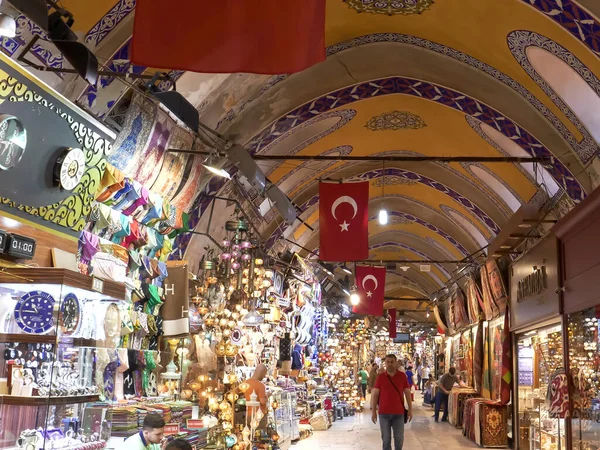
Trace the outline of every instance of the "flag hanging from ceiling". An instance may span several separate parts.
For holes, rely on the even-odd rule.
[[[397,337],[396,320],[396,311],[397,310],[393,309],[389,311],[389,338],[394,339]]]
[[[501,403],[505,405],[509,403],[510,401],[512,385],[512,341],[509,326],[509,309],[507,306],[505,313],[504,327],[502,333],[502,367],[501,390]]]
[[[385,267],[356,266],[355,278],[360,298],[360,303],[353,307],[353,312],[357,314],[379,316],[383,316],[383,308],[385,292],[385,287],[386,271]]]
[[[204,73],[232,73],[283,74],[299,72],[325,59],[325,0],[160,0],[136,0],[131,60],[133,64],[162,69],[185,70]]]
[[[368,241],[368,216],[369,182],[345,183],[333,183],[321,182],[319,186],[320,203],[319,210],[320,243],[319,254],[321,261],[336,261],[343,262],[367,259],[369,254]]]

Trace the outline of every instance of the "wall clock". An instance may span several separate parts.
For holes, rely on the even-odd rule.
[[[21,160],[25,151],[27,140],[26,130],[22,122],[16,117],[12,115],[2,114],[0,117],[0,170],[8,170],[17,165]]]
[[[79,183],[85,172],[85,153],[79,148],[66,148],[56,161],[55,170],[55,180],[63,190],[73,190]]]
[[[71,335],[78,329],[81,319],[81,305],[77,297],[73,293],[69,293],[64,298],[60,307],[59,325],[62,333],[65,335]]]
[[[53,315],[55,300],[50,294],[40,291],[32,291],[25,294],[20,298],[15,307],[14,316],[15,320],[20,328],[24,331],[28,333],[38,334],[45,333],[53,327],[54,322]]]

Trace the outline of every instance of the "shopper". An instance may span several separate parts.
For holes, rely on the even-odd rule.
[[[361,368],[361,369],[358,374],[359,375],[359,379],[361,394],[361,399],[364,400],[366,399],[366,394],[369,375],[365,368]]]
[[[378,373],[379,367],[377,363],[373,363],[371,366],[371,370],[369,374],[368,383],[368,390],[370,394],[375,384],[376,379],[378,375]]]
[[[431,371],[428,364],[426,363],[423,368],[422,371],[422,381],[423,385],[422,389],[426,389],[425,388],[426,383],[428,383],[430,377]]]
[[[190,443],[184,439],[174,439],[174,440],[168,443],[165,449],[166,450],[192,450],[192,447]]]
[[[260,407],[263,413],[266,415],[268,411],[267,404],[267,397],[265,384],[262,381],[267,374],[267,367],[263,364],[259,364],[256,368],[252,377],[245,381],[250,387],[244,392],[246,401],[249,401],[253,392],[257,394],[257,399],[260,403]],[[253,414],[254,412],[253,408],[248,408],[247,414]]]
[[[435,412],[434,417],[437,424],[439,421],[439,414],[442,403],[444,407],[444,414],[443,412],[442,422],[448,421],[448,411],[449,395],[455,383],[462,384],[456,374],[456,367],[450,367],[448,372],[440,377],[438,384],[438,388],[435,400]]]
[[[425,382],[423,389],[424,389],[424,404],[431,406],[433,406],[435,401],[434,397],[433,396],[433,390],[436,384],[435,380],[432,374],[428,374],[428,378]]]
[[[423,365],[419,362],[416,370],[417,380],[417,384],[416,388],[419,390],[423,389],[422,388]]]
[[[383,441],[382,450],[391,450],[392,432],[393,430],[394,446],[394,450],[402,450],[404,438],[404,424],[405,400],[408,416],[408,421],[412,420],[412,402],[409,385],[406,375],[398,370],[398,362],[395,355],[391,354],[385,357],[386,372],[377,377],[372,393],[371,401],[372,417],[373,423],[377,423],[379,412],[379,419],[382,441]]]
[[[163,442],[165,422],[161,415],[155,414],[149,414],[144,418],[142,430],[126,439],[119,447],[122,450],[161,450],[161,445]]]
[[[406,374],[408,381],[409,386],[411,393],[411,397],[414,402],[414,400],[415,382],[414,384],[415,378],[412,369],[412,365],[409,364],[407,367]]]

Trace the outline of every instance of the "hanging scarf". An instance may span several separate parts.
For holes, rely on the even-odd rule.
[[[512,341],[509,326],[509,309],[507,306],[505,314],[505,318],[502,337],[502,369],[501,392],[501,403],[506,405],[510,402],[512,383]]]
[[[481,392],[483,397],[488,399],[492,399],[491,379],[490,366],[489,341],[489,336],[490,332],[489,327],[483,333],[484,344],[483,347],[484,348],[483,355],[483,374],[482,387]]]

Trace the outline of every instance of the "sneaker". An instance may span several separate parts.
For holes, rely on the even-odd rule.
[[[436,418],[435,423],[439,423],[439,419],[438,421]]]

